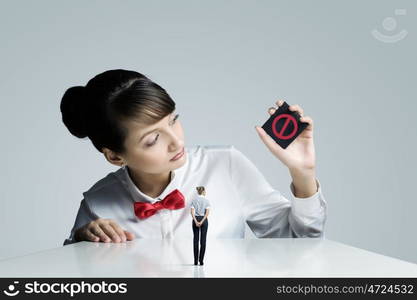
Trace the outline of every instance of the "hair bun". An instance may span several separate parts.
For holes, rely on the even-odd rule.
[[[87,105],[86,88],[83,86],[75,86],[66,90],[63,96],[61,101],[60,108],[62,114],[62,118],[63,122],[70,132],[75,136],[79,138],[84,138],[88,136],[86,122]]]

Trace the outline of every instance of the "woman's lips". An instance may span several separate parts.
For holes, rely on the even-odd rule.
[[[181,152],[180,152],[174,156],[171,160],[172,161],[178,160],[180,158],[184,155],[184,148],[182,148]]]

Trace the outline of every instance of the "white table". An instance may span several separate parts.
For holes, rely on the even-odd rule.
[[[192,240],[177,239],[171,240],[149,239],[137,239],[126,243],[102,243],[82,242],[18,257],[0,260],[0,277],[417,277],[417,264],[412,263],[370,252],[333,241],[321,239],[208,239],[204,266],[193,266],[193,245]]]

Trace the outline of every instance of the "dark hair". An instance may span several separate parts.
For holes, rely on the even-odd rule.
[[[203,186],[200,186],[196,187],[196,188],[199,195],[200,195],[204,193],[205,193],[205,187]]]
[[[152,124],[160,120],[175,110],[175,103],[164,89],[141,73],[120,69],[115,70],[109,70],[97,75],[89,81],[86,86],[74,86],[67,89],[62,98],[60,106],[63,123],[73,135],[79,138],[89,137],[96,149],[101,152],[104,147],[121,154],[125,152],[124,142],[127,136],[127,129],[123,123],[129,120],[134,120],[144,124]]]

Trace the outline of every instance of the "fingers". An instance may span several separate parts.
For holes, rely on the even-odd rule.
[[[298,105],[291,105],[290,107],[289,105],[289,110],[296,112],[297,112],[301,115],[299,116],[303,116],[304,112],[302,108]]]
[[[278,106],[278,108],[282,106],[284,102],[284,100],[279,100],[274,103]],[[276,108],[273,108],[274,110],[275,113]]]
[[[296,112],[301,116],[299,117],[303,117],[304,111],[299,105],[296,104],[294,105],[289,106],[289,110],[295,112]],[[276,111],[276,108],[272,107],[271,106],[268,110],[269,115],[273,115]],[[283,99],[276,101],[276,105],[279,107],[283,105],[284,101]],[[301,119],[302,122],[307,122],[308,119],[310,124],[310,120],[311,122],[311,128],[312,126],[312,122],[311,118],[309,118],[305,120]]]
[[[99,237],[100,239],[100,241],[107,242],[111,242],[111,240],[104,231],[100,228],[99,224],[95,224],[89,228],[90,232],[95,235]]]
[[[314,123],[311,117],[307,116],[304,116],[300,118],[300,121],[303,122],[310,124],[309,125],[306,129],[309,130],[313,130]]]
[[[123,229],[114,221],[110,219],[97,219],[90,222],[88,225],[84,226],[82,232],[83,240],[86,240],[96,242],[102,241],[107,243],[110,242],[119,243],[133,240],[136,236],[134,234]]]
[[[100,240],[100,237],[92,233],[91,231],[87,230],[85,232],[85,236],[88,241],[97,242],[101,241]]]
[[[108,229],[111,231],[113,228],[113,230],[116,234],[116,236],[113,236],[112,239],[115,243],[130,241],[134,239],[135,237],[136,236],[132,233],[121,228],[117,223],[112,220],[108,220],[108,225],[112,227]]]
[[[275,113],[276,109],[275,107],[271,107],[268,109],[268,113],[271,115],[273,115]],[[285,101],[281,100],[278,100],[277,102],[276,100],[276,104],[279,108],[283,103]]]
[[[111,238],[112,242],[118,243],[122,241],[121,240],[119,236],[113,228],[109,223],[105,224],[102,224],[101,227],[110,238]]]
[[[128,241],[130,241],[134,239],[135,237],[136,236],[132,233],[127,231],[124,231],[125,234]]]
[[[301,115],[299,116],[303,116],[304,112],[302,108],[298,105],[297,104],[289,106],[289,109],[292,111],[297,112]],[[272,107],[268,108],[268,112],[271,116],[272,115],[275,113],[276,109],[275,107]],[[279,107],[282,106],[284,102],[284,100],[279,100],[274,103]]]
[[[272,115],[275,113],[276,109],[272,107],[271,106],[268,110],[268,112],[271,116]]]
[[[109,223],[113,228],[116,233],[117,233],[120,238],[121,242],[125,242],[126,240],[126,236],[123,229],[116,223],[112,221],[109,222]]]
[[[281,100],[276,101],[276,103],[278,106],[279,108],[282,104],[283,106],[284,101],[285,100],[279,99]]]

